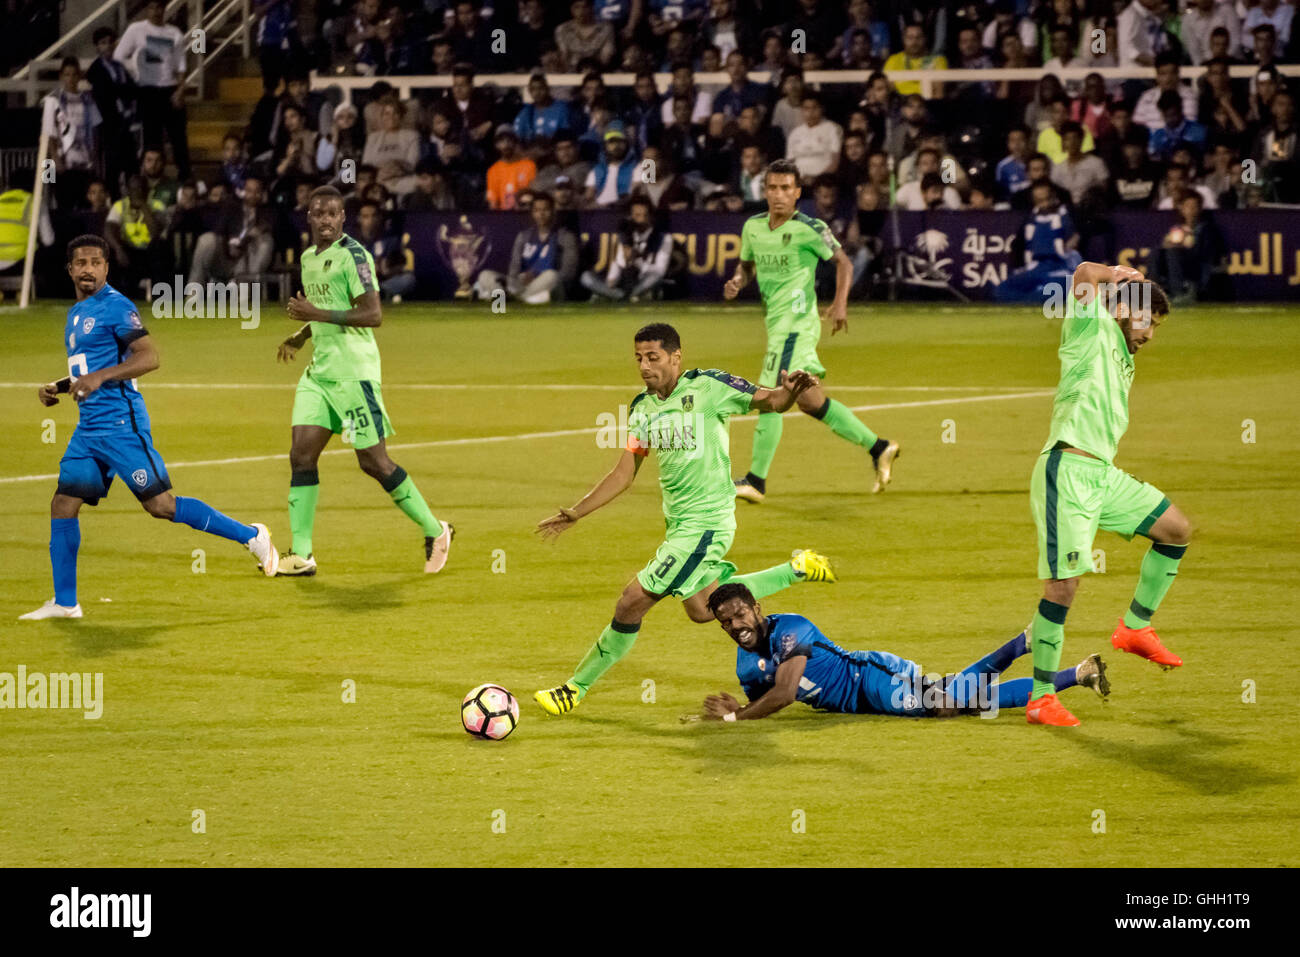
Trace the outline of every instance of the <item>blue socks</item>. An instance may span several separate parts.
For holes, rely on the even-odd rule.
[[[998,708],[1022,708],[1027,706],[1034,683],[1032,678],[1022,678],[998,684]],[[1054,679],[1054,690],[1059,691],[1077,685],[1076,668],[1074,666],[1056,671]]]
[[[962,676],[996,675],[1002,673],[1018,658],[1030,652],[1026,634],[1022,632],[1010,641],[960,672],[951,686],[954,693],[955,702],[958,707],[975,706],[976,702],[966,700],[978,686],[976,681],[969,680],[963,681]],[[998,708],[1020,708],[1027,706],[1033,686],[1033,679],[1023,678],[997,683]],[[1055,672],[1054,690],[1058,691],[1077,685],[1076,668],[1071,667]]]
[[[1022,632],[999,648],[983,658],[962,670],[961,674],[999,674],[1007,669],[1018,658],[1028,653],[1028,645],[1026,633]]]
[[[76,564],[80,541],[79,520],[75,518],[51,519],[51,534],[49,547],[55,592],[55,603],[65,607],[71,607],[77,605],[76,588],[77,569]]]
[[[256,529],[232,519],[198,499],[176,496],[173,522],[187,525],[197,530],[219,536],[244,545],[258,534]]]

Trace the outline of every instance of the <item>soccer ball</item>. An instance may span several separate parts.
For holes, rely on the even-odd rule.
[[[461,716],[464,729],[472,735],[491,740],[505,739],[516,727],[519,717],[519,705],[514,696],[506,689],[498,685],[488,683],[476,687],[467,694],[462,704]]]

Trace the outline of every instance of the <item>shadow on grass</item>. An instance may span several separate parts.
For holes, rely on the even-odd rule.
[[[49,623],[66,636],[72,649],[80,655],[87,657],[102,657],[124,651],[152,648],[160,644],[159,636],[175,630],[184,637],[188,629],[195,627],[246,623],[246,619],[233,618],[207,621],[182,621],[144,625],[122,626],[88,623],[84,619],[77,621],[54,621]]]
[[[1180,719],[1172,718],[1167,720],[1138,722],[1145,727],[1173,733],[1183,739],[1175,744],[1168,741],[1136,743],[1082,735],[1063,738],[1095,758],[1122,763],[1169,778],[1180,785],[1205,795],[1232,795],[1248,790],[1292,784],[1297,775],[1226,757],[1217,757],[1209,752],[1238,746],[1242,740],[1182,724]]]
[[[311,582],[310,591],[304,590],[304,596],[315,605],[327,605],[353,612],[362,612],[398,609],[409,603],[404,596],[404,585],[408,583],[399,580],[370,585],[347,586],[328,584],[317,581]]]

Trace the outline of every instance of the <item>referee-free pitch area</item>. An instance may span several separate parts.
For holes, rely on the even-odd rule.
[[[103,715],[92,721],[76,710],[0,709],[0,865],[1142,865],[1295,865],[1300,862],[1296,717],[1300,326],[1294,306],[1179,309],[1138,357],[1129,428],[1116,464],[1162,488],[1194,521],[1197,535],[1154,625],[1187,665],[1172,673],[1109,649],[1109,634],[1131,597],[1145,543],[1098,535],[1106,572],[1087,578],[1068,620],[1063,665],[1100,650],[1112,666],[1109,704],[1078,688],[1061,698],[1084,722],[1078,729],[1027,728],[1021,711],[940,721],[823,715],[796,704],[774,718],[742,724],[681,724],[709,692],[736,691],[733,644],[715,624],[692,625],[674,601],[652,611],[633,650],[567,718],[545,716],[530,693],[563,681],[609,619],[619,591],[660,542],[663,528],[655,465],[648,463],[631,491],[548,546],[533,537],[534,523],[580,497],[616,460],[608,427],[638,390],[631,333],[651,319],[679,325],[685,364],[757,377],[765,337],[756,305],[530,309],[412,305],[387,308],[379,337],[394,459],[414,477],[436,514],[458,528],[447,571],[425,577],[421,534],[336,439],[322,460],[314,579],[264,579],[237,545],[147,517],[123,484],[81,518],[80,621],[16,622],[50,596],[48,504],[59,458],[76,422],[70,402],[45,410],[33,386],[64,374],[63,303],[4,313],[0,395],[6,426],[0,487],[0,673],[103,673]],[[904,448],[888,493],[872,497],[869,459],[806,416],[788,422],[763,506],[739,504],[733,562],[750,571],[812,546],[835,559],[840,583],[799,585],[764,601],[765,610],[803,613],[843,647],[888,649],[939,673],[959,669],[1023,629],[1040,596],[1027,483],[1048,428],[1060,325],[1031,309],[854,305],[848,335],[822,340],[827,390]],[[245,521],[267,522],[286,551],[289,425],[294,384],[308,352],[291,369],[275,365],[276,344],[295,328],[275,307],[250,331],[234,320],[147,319],[163,365],[140,383],[175,488]],[[458,724],[463,693],[486,680],[506,685],[521,700],[522,723],[506,742],[472,740]],[[734,473],[746,471],[754,416],[732,421]],[[1030,673],[1026,657],[1007,676]]]

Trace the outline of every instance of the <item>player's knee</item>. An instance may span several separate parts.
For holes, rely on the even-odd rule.
[[[796,400],[798,408],[805,413],[820,418],[825,414],[825,408],[827,401],[823,395],[817,390],[809,390],[799,395]]]
[[[174,497],[167,495],[158,495],[142,503],[146,512],[154,518],[165,520],[173,520],[175,513],[175,502]]]
[[[308,451],[300,449],[296,447],[291,447],[289,458],[290,458],[291,470],[295,472],[315,470],[318,456]]]
[[[378,481],[383,481],[396,470],[396,465],[386,458],[379,459],[372,457],[359,457],[359,466],[365,474]]]
[[[1170,544],[1184,546],[1190,543],[1193,533],[1193,529],[1190,521],[1185,514],[1179,511],[1171,516],[1171,520],[1163,536],[1164,541]]]

